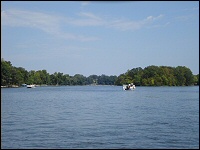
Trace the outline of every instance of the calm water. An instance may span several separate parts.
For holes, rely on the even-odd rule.
[[[88,148],[177,148],[199,148],[199,87],[136,87],[136,91],[123,91],[121,86],[65,86],[61,87],[38,87],[30,89],[26,88],[1,88],[1,148]]]

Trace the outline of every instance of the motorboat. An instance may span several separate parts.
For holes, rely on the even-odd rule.
[[[35,88],[35,85],[33,84],[29,85],[27,85],[27,88]]]
[[[131,84],[125,85],[123,85],[123,90],[135,90],[136,88],[136,87],[132,82]]]

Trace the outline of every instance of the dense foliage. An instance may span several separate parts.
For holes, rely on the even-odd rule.
[[[20,86],[23,84],[29,84],[44,85],[42,84],[49,85],[92,85],[90,84],[97,85],[97,84],[104,85],[114,85],[115,82],[117,78],[117,76],[108,76],[103,74],[100,76],[95,75],[91,75],[88,77],[86,77],[80,74],[76,74],[73,76],[67,75],[69,74],[65,74],[58,72],[53,73],[55,74],[49,74],[46,70],[42,70],[34,71],[35,70],[28,71],[21,67],[13,67],[10,61],[4,61],[2,58],[1,63],[1,86],[9,86],[16,85]]]
[[[93,84],[94,85],[120,85],[124,84],[133,83],[137,86],[159,86],[163,85],[172,86],[180,86],[199,85],[199,75],[193,75],[190,69],[184,66],[173,67],[161,66],[160,67],[156,66],[149,66],[143,69],[139,67],[140,68],[134,68],[131,70],[129,70],[125,73],[118,76],[109,76],[102,74],[101,76],[93,75],[86,77],[80,74],[75,74],[73,77],[68,74],[64,74],[59,72],[55,72],[54,74],[49,74],[46,70],[42,70],[34,71],[35,70],[28,71],[21,67],[16,67],[12,66],[11,62],[1,59],[1,86],[9,86],[16,85],[21,86],[22,84],[53,85],[89,85]]]
[[[182,86],[199,85],[199,74],[197,75],[193,75],[190,69],[184,66],[173,67],[163,66],[157,67],[159,66],[155,66],[151,65],[153,66],[149,66],[143,69],[139,67],[140,68],[133,68],[132,70],[128,70],[126,73],[119,75],[115,83],[116,85],[120,85],[124,84],[133,83],[137,86]]]

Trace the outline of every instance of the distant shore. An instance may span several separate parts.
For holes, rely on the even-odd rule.
[[[46,86],[51,87],[57,87],[60,86],[58,87],[63,86],[121,86],[119,85],[97,85],[91,84],[89,85],[35,85],[35,87],[48,87]],[[9,85],[5,86],[1,86],[1,88],[24,88],[25,87],[26,89],[26,86],[11,85],[7,86]],[[184,86],[168,86],[165,85],[161,86],[137,86],[140,87],[186,87]],[[198,85],[189,85],[192,86],[200,86]]]

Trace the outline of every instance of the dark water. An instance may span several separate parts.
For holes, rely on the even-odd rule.
[[[64,86],[62,87],[38,87],[30,89],[26,88],[1,88],[1,148],[86,148],[84,149],[93,148],[199,148],[199,87],[136,87],[136,91],[123,91],[121,86]]]

